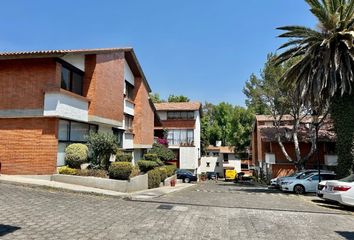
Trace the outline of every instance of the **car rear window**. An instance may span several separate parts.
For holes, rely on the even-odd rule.
[[[354,182],[354,174],[350,175],[348,177],[341,179],[340,180],[340,181],[347,182]]]

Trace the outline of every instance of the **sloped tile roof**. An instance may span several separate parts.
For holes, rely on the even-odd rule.
[[[201,107],[201,103],[199,102],[169,102],[167,103],[155,103],[156,110],[159,111],[192,111],[199,110]]]

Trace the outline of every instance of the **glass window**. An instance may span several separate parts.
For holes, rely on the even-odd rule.
[[[207,162],[206,165],[206,167],[210,167],[210,162]]]
[[[116,138],[118,146],[118,147],[122,148],[123,140],[123,131],[119,129],[113,128],[112,129],[113,133]]]
[[[59,142],[60,140],[63,141],[68,141],[69,139],[69,126],[70,122],[68,121],[63,120],[59,120],[59,125],[58,136]]]
[[[62,66],[61,69],[61,88],[73,92],[77,94],[82,95],[83,81],[83,73],[79,72],[76,70],[71,69],[68,67]]]
[[[228,161],[229,159],[229,157],[227,153],[224,153],[223,155],[224,161]]]
[[[70,72],[67,68],[63,67],[62,66],[61,73],[61,88],[65,89],[66,90],[70,90]]]
[[[187,138],[188,143],[190,143],[191,144],[194,140],[194,131],[192,130],[188,130],[187,132],[188,136],[188,140]]]
[[[70,134],[70,140],[73,141],[77,141],[81,142],[85,141],[85,136],[88,135],[89,131],[89,127],[87,124],[75,122],[73,122],[71,123]]]
[[[194,119],[194,112],[188,112],[188,119]]]
[[[72,92],[76,93],[77,94],[82,95],[83,80],[83,76],[78,74],[78,73],[73,72],[72,75]]]
[[[318,175],[315,175],[310,178],[313,180],[319,180],[319,179]]]
[[[125,129],[128,130],[132,129],[133,125],[133,117],[129,115],[125,115]]]
[[[134,86],[128,82],[126,81],[125,80],[125,84],[126,90],[125,88],[126,97],[131,100],[133,100],[134,90]]]
[[[216,167],[219,167],[219,162],[216,162]]]
[[[181,119],[187,119],[188,117],[188,112],[181,112]]]

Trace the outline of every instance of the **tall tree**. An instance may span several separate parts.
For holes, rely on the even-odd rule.
[[[317,30],[302,26],[288,26],[277,28],[285,32],[278,37],[290,39],[289,41],[281,46],[280,49],[286,49],[276,59],[276,64],[281,64],[291,59],[297,58],[297,60],[283,76],[282,81],[288,86],[295,85],[301,95],[312,108],[323,105],[322,102],[331,102],[331,111],[337,135],[337,146],[338,162],[337,173],[340,177],[348,175],[353,168],[353,156],[350,154],[354,135],[354,110],[353,112],[354,97],[352,89],[354,80],[353,70],[354,64],[354,0],[306,0],[310,8],[310,10],[319,21]]]
[[[190,100],[189,98],[183,95],[175,95],[171,94],[170,96],[169,94],[168,101],[169,102],[189,102]]]
[[[243,93],[244,93],[246,97],[246,102],[245,100],[246,105],[248,108],[253,110],[255,114],[269,114],[267,107],[262,100],[259,91],[260,87],[261,89],[262,79],[258,78],[255,74],[251,74],[251,75],[248,81],[246,81],[245,86],[243,89]]]
[[[150,99],[151,99],[153,103],[158,103],[165,102],[165,100],[161,99],[160,94],[158,93],[150,93]]]

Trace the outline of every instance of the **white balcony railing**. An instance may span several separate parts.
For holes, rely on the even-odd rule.
[[[83,97],[79,96],[75,96],[71,93],[67,93],[67,91],[59,90],[61,91],[50,92],[46,92],[44,98],[44,116],[53,116],[67,118],[75,120],[87,122],[88,120],[88,100]]]

